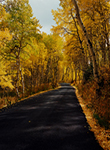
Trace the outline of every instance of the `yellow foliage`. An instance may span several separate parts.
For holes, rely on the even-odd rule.
[[[12,85],[12,81],[11,76],[7,74],[7,67],[2,61],[0,64],[0,86],[3,88],[8,87],[12,89],[15,87]]]

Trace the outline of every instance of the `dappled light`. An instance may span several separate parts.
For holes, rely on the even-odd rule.
[[[54,2],[59,3],[59,8],[56,10],[51,10],[52,15],[55,22],[55,26],[52,26],[50,34],[41,31],[42,26],[40,23],[41,20],[35,15],[29,2],[29,0],[0,0],[0,150],[102,150],[99,144],[106,150],[110,150],[110,31],[109,33],[110,25],[110,4],[109,0],[58,0]],[[41,10],[39,4],[40,0],[36,3],[44,18],[48,17],[48,21],[50,19],[45,10]],[[52,7],[48,0],[44,7]],[[90,111],[89,115],[81,108],[85,108]],[[76,88],[79,90],[80,96],[76,96]],[[98,136],[94,137],[94,131],[98,130]],[[90,124],[94,123],[94,128],[100,126],[94,130],[93,130]],[[88,123],[86,119],[87,115],[91,121]],[[40,4],[43,6],[43,0]],[[78,99],[83,98],[81,102]]]
[[[60,88],[60,89],[52,91],[47,92],[30,98],[20,103],[16,106],[14,106],[10,109],[7,111],[3,112],[0,116],[0,127],[1,131],[0,138],[2,139],[0,142],[0,148],[4,145],[3,147],[8,150],[11,145],[11,150],[18,150],[19,148],[23,149],[30,149],[34,150],[36,149],[41,150],[41,149],[64,150],[71,150],[75,149],[76,150],[80,150],[82,147],[82,150],[88,150],[89,146],[89,150],[98,149],[102,150],[96,142],[93,133],[89,130],[89,126],[86,119],[84,113],[83,115],[82,109],[75,95],[75,89],[70,86],[65,86],[65,85]],[[23,141],[25,148],[22,147],[21,141]],[[5,141],[7,141],[7,145],[5,145]],[[17,145],[20,145],[18,149]],[[11,141],[13,141],[13,145],[12,143]]]

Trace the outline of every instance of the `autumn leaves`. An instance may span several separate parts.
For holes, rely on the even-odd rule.
[[[101,121],[105,119],[108,122],[110,119],[110,113],[109,109],[110,109],[109,99],[110,95],[108,91],[109,91],[110,87],[109,82],[110,78],[109,74],[110,66],[110,38],[109,40],[110,35],[109,31],[110,27],[109,17],[110,9],[110,3],[105,0],[68,0],[60,0],[60,9],[56,10],[51,10],[57,25],[52,28],[53,33],[57,33],[61,34],[64,38],[64,57],[65,67],[63,79],[71,81],[75,80],[75,82],[79,88],[80,92],[85,100],[87,104],[91,105],[93,112],[97,114]],[[67,74],[67,78],[65,78],[66,76]],[[106,78],[105,76],[106,73]]]
[[[61,34],[65,39],[65,51],[67,58],[68,63],[70,64],[74,63],[74,68],[78,73],[79,71],[81,76],[85,76],[84,75],[90,63],[93,67],[93,73],[94,79],[98,77],[98,71],[100,67],[104,64],[108,66],[109,66],[110,61],[109,56],[110,51],[109,48],[110,45],[109,40],[109,9],[110,5],[109,5],[108,1],[103,0],[99,1],[92,1],[94,0],[87,1],[79,0],[81,1],[71,0],[61,0],[60,3],[60,9],[56,10],[52,10],[53,16],[57,24],[58,25],[53,27],[52,31]]]
[[[0,71],[0,86],[4,89],[7,87],[11,88],[15,92],[18,97],[26,95],[26,93],[30,92],[32,93],[37,91],[43,87],[48,86],[47,84],[51,85],[51,87],[55,87],[58,82],[63,82],[84,81],[91,79],[95,79],[95,75],[99,74],[100,70],[102,66],[109,67],[110,62],[109,37],[109,5],[108,1],[102,0],[91,1],[83,0],[74,1],[68,0],[60,0],[60,8],[56,10],[51,10],[57,25],[52,28],[53,34],[48,35],[40,32],[41,25],[40,25],[38,20],[34,17],[33,18],[32,9],[29,4],[28,0],[7,0],[5,3],[0,5]],[[80,27],[83,22],[83,28]]]
[[[28,0],[22,0],[24,1],[18,0],[7,0],[4,5],[2,4],[1,3],[0,8],[4,11],[0,11],[1,20],[0,25],[0,46],[1,44],[0,52],[1,56],[0,63],[1,61],[0,70],[0,86],[7,91],[6,88],[8,87],[14,90],[12,91],[17,93],[16,94],[19,99],[22,96],[26,96],[28,92],[28,94],[36,92],[40,90],[43,90],[50,87],[51,88],[56,86],[60,77],[59,71],[60,69],[60,63],[62,56],[62,52],[63,42],[61,37],[56,34],[46,35],[48,34],[44,33],[41,34],[40,30],[41,26],[38,21],[35,17],[33,17],[31,5],[30,7]]]

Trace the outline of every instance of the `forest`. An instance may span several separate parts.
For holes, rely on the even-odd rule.
[[[100,124],[101,125],[108,129],[110,121],[110,4],[109,0],[60,0],[60,7],[56,10],[52,10],[52,14],[56,23],[56,26],[53,26],[51,30],[51,34],[41,33],[40,29],[42,28],[37,18],[33,17],[33,12],[28,0],[6,0],[5,3],[0,3],[0,108],[8,106],[20,100],[24,97],[28,97],[30,95],[44,90],[51,89],[58,87],[58,83],[65,82],[70,83],[78,88],[81,95],[86,102],[88,108],[94,109],[94,117],[97,118]]]
[[[63,60],[64,66],[64,75],[62,79],[66,82],[70,82],[77,87],[81,95],[85,101],[87,107],[93,110],[93,115],[98,121],[101,126],[105,126],[105,128],[110,128],[110,15],[110,2],[107,0],[89,0],[91,1],[85,0],[60,0],[60,4],[61,8],[56,10],[52,10],[52,13],[56,22],[57,26],[53,26],[52,32],[60,35],[64,40],[63,54],[64,58]]]

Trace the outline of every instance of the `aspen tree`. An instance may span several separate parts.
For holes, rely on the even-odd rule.
[[[40,26],[37,19],[34,17],[33,16],[31,7],[28,0],[22,0],[24,1],[18,0],[7,0],[5,3],[5,7],[8,14],[6,20],[3,22],[6,22],[6,25],[10,32],[12,36],[12,40],[11,41],[7,43],[7,47],[6,51],[14,56],[16,60],[16,67],[17,71],[16,76],[16,82],[15,86],[18,97],[20,96],[19,93],[18,89],[19,85],[20,76],[21,76],[22,84],[22,93],[24,96],[24,79],[21,66],[21,62],[20,57],[22,53],[24,48],[28,45],[32,36],[37,36],[38,32],[38,27],[40,27]]]
[[[96,58],[92,43],[91,42],[88,35],[87,31],[84,25],[80,16],[80,13],[78,5],[76,0],[72,0],[73,3],[76,11],[76,17],[78,21],[79,25],[81,28],[86,39],[87,43],[89,47],[90,52],[92,56],[93,65],[93,69],[94,77],[96,80],[97,82],[99,77],[98,74],[98,67],[96,62]]]

